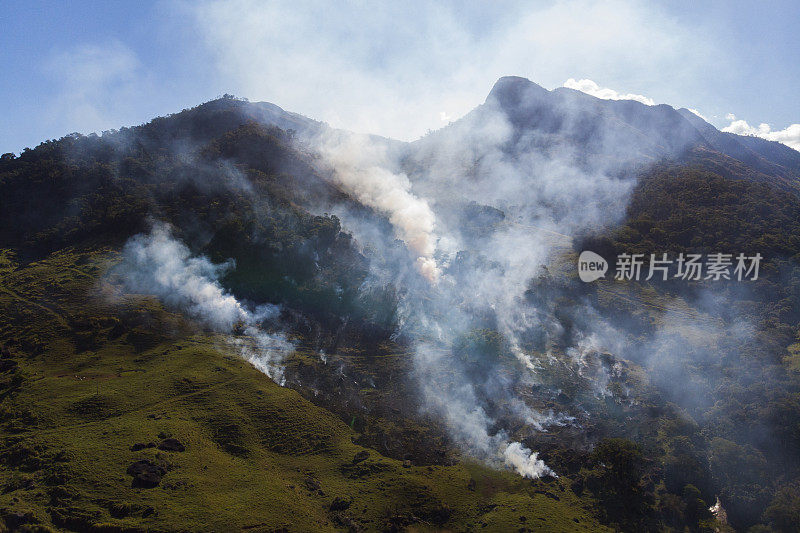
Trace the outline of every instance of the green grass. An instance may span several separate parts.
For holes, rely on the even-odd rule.
[[[369,449],[369,459],[354,465],[353,456],[366,449],[353,443],[359,435],[340,418],[303,398],[298,392],[277,385],[229,350],[224,339],[204,331],[145,295],[124,295],[104,280],[103,273],[115,256],[111,250],[65,250],[38,262],[19,267],[10,253],[0,254],[0,336],[18,366],[0,374],[0,429],[0,508],[4,514],[27,511],[43,530],[147,531],[271,531],[384,530],[396,527],[412,530],[559,531],[602,531],[592,514],[591,503],[574,495],[567,480],[531,481],[475,463],[462,462],[449,466],[410,466]],[[163,466],[168,471],[156,488],[134,488],[126,467],[143,458]],[[158,443],[170,436],[187,446],[184,452],[163,451],[154,447],[131,452],[133,443]],[[346,510],[330,511],[335,497],[352,502]]]

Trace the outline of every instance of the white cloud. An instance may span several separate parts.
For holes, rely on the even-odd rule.
[[[606,87],[601,87],[595,82],[589,79],[583,79],[577,80],[570,78],[564,82],[563,87],[565,87],[583,92],[601,99],[614,100],[630,100],[637,101],[650,106],[655,105],[654,100],[643,95],[630,93],[623,94]]]
[[[602,77],[607,83],[622,86],[636,84],[662,101],[688,87],[724,63],[712,44],[647,2],[614,0],[600,3],[587,0],[559,0],[532,4],[528,2],[505,2],[500,10],[495,3],[464,4],[410,0],[404,4],[347,2],[332,9],[326,2],[302,1],[209,0],[183,5],[208,53],[223,88],[254,100],[265,100],[343,128],[409,140],[442,126],[441,111],[456,119],[482,102],[495,80],[504,75],[521,75],[547,87],[556,87],[576,72]]]
[[[697,110],[692,108],[688,108],[689,111],[697,116],[707,122],[709,122],[708,118],[702,114]]]
[[[749,135],[759,137],[767,140],[780,142],[796,150],[800,151],[800,123],[792,124],[781,130],[772,130],[770,126],[765,123],[761,123],[758,127],[752,126],[744,120],[736,120],[736,116],[730,113],[725,117],[732,121],[729,125],[720,131],[728,132],[740,135]]]

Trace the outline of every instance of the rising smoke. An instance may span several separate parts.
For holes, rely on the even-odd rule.
[[[510,78],[499,81],[484,105],[455,123],[399,150],[382,138],[327,133],[308,142],[330,167],[339,186],[385,216],[394,228],[390,235],[367,217],[339,206],[338,215],[361,244],[373,250],[371,275],[379,283],[400,285],[398,333],[408,340],[414,355],[414,375],[426,409],[438,415],[464,450],[487,461],[506,465],[528,478],[555,473],[521,440],[549,427],[574,423],[574,416],[535,408],[522,392],[541,386],[550,370],[567,367],[589,395],[610,396],[609,383],[627,372],[617,357],[637,361],[651,369],[668,366],[673,379],[680,372],[674,356],[688,345],[670,316],[647,344],[637,344],[623,326],[604,316],[587,301],[581,301],[560,318],[546,298],[531,297],[531,280],[562,268],[574,236],[612,226],[621,219],[639,171],[655,158],[676,155],[692,140],[690,133],[675,128],[662,115],[645,112],[642,103],[622,102],[624,113],[652,117],[651,130],[672,132],[666,149],[635,131],[619,127],[619,120],[592,110],[595,101],[573,92],[550,93],[524,80]],[[413,255],[420,273],[432,283],[417,283],[390,246],[395,238],[402,240]],[[471,349],[462,341],[490,330],[501,335],[499,354],[485,344]],[[477,350],[477,362],[469,360],[469,349]],[[741,338],[750,329],[736,326]]]
[[[583,96],[559,95],[559,117],[542,112],[543,89],[526,82],[502,81],[484,104],[463,119],[412,144],[324,129],[302,132],[296,140],[301,151],[315,153],[320,173],[370,211],[319,199],[319,210],[336,214],[370,260],[370,273],[362,288],[392,286],[397,294],[396,338],[409,346],[413,355],[412,375],[425,410],[441,419],[452,437],[466,453],[496,465],[505,465],[527,478],[555,475],[525,440],[553,427],[577,423],[573,413],[558,412],[532,402],[529,390],[542,390],[550,371],[566,369],[591,395],[610,396],[609,383],[625,371],[607,352],[652,366],[670,365],[685,339],[666,326],[641,351],[625,349],[633,344],[625,331],[585,301],[577,302],[567,317],[557,315],[553,302],[557,296],[542,294],[532,281],[560,270],[574,236],[614,224],[622,217],[637,174],[632,171],[653,148],[652,140],[619,130],[615,119],[586,113]],[[215,264],[194,255],[163,226],[155,225],[151,233],[136,236],[126,245],[120,267],[129,290],[157,294],[166,305],[183,311],[215,330],[228,334],[229,342],[258,368],[281,384],[284,380],[281,362],[294,348],[284,334],[267,332],[279,311],[273,306],[249,309],[222,288],[218,280],[232,263]],[[680,138],[672,140],[677,151],[685,144]],[[593,134],[584,140],[578,135],[586,129]]]
[[[392,171],[387,146],[365,135],[348,134],[331,130],[326,130],[310,142],[331,168],[335,181],[365,205],[385,214],[395,230],[396,236],[405,242],[410,250],[416,254],[415,263],[420,273],[433,284],[437,281],[440,271],[433,256],[436,250],[435,216],[427,202],[411,193],[411,184],[406,174]]]
[[[308,142],[330,167],[337,185],[387,217],[394,231],[391,236],[360,214],[339,210],[344,225],[364,245],[381,251],[372,257],[391,257],[390,244],[397,237],[412,251],[420,274],[432,283],[419,283],[398,274],[404,268],[399,263],[374,259],[371,274],[382,282],[402,283],[399,329],[414,350],[414,374],[427,409],[441,417],[453,437],[468,453],[493,463],[506,464],[523,476],[534,478],[553,473],[536,454],[497,425],[498,418],[520,420],[527,429],[515,432],[522,437],[571,420],[567,414],[538,411],[519,398],[518,390],[540,383],[541,355],[531,348],[528,339],[532,331],[559,329],[549,314],[532,306],[525,296],[529,281],[555,259],[574,233],[614,222],[621,215],[634,179],[620,174],[602,157],[595,165],[575,163],[582,158],[570,148],[550,146],[534,132],[520,135],[501,104],[491,99],[472,115],[417,142],[405,151],[392,149],[384,139],[328,132]],[[488,329],[502,334],[502,350],[511,354],[512,360],[498,359],[483,346],[476,347],[479,368],[465,359],[462,339]],[[599,351],[598,337],[587,334],[571,353]],[[598,146],[617,146],[613,139],[599,139]],[[581,365],[581,356],[574,356],[575,364]]]
[[[234,267],[231,261],[215,265],[204,256],[193,256],[188,248],[173,236],[171,229],[163,223],[155,223],[150,233],[133,236],[123,247],[122,260],[112,271],[119,276],[128,292],[155,295],[169,308],[183,312],[212,330],[227,335],[227,342],[236,347],[243,357],[278,383],[283,384],[283,368],[281,362],[295,349],[293,344],[283,333],[269,333],[265,327],[276,323],[280,308],[273,305],[263,305],[251,310],[246,307],[220,285],[219,279],[225,272]]]

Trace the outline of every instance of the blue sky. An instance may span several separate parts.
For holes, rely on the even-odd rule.
[[[1,2],[0,58],[6,74],[0,78],[0,152],[15,151],[75,131],[85,133],[145,122],[154,116],[174,112],[228,92],[254,100],[265,100],[340,127],[410,140],[454,120],[482,102],[495,80],[502,75],[521,75],[551,89],[573,79],[573,85],[601,96],[640,95],[644,100],[695,109],[716,126],[742,133],[754,133],[800,147],[800,3],[791,1],[756,2],[677,0],[657,2],[620,1],[458,2],[349,3],[239,0],[227,2],[211,0],[198,2],[161,1],[145,2]]]

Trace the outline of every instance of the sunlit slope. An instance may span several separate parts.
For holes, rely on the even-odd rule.
[[[117,294],[101,276],[115,255],[110,250],[67,250],[20,268],[9,254],[4,254],[0,287],[0,335],[4,348],[1,379],[2,444],[0,448],[0,507],[6,527],[102,531],[177,530],[320,531],[355,528],[376,530],[413,525],[420,530],[449,529],[600,531],[590,513],[591,502],[578,500],[564,479],[534,482],[476,465],[412,467],[352,443],[358,435],[338,418],[289,389],[280,387],[234,354],[222,339],[206,334],[148,297]],[[129,466],[144,459],[161,477],[156,487],[135,487]]]

